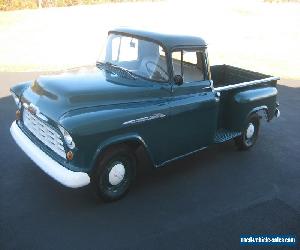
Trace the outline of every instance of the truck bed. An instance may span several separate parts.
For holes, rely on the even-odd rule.
[[[226,86],[238,84],[251,82],[255,81],[254,83],[258,82],[256,83],[263,82],[259,80],[268,80],[266,81],[274,80],[272,76],[240,68],[223,64],[225,65],[218,65],[212,66],[210,67],[211,73],[211,78],[213,82],[215,88],[219,88],[219,90],[228,89],[226,88],[221,88]]]
[[[214,90],[220,94],[220,100],[218,120],[218,129],[215,141],[217,142],[221,142],[237,135],[241,130],[245,118],[249,112],[255,108],[260,107],[258,108],[266,107],[267,111],[268,119],[272,119],[274,115],[276,98],[277,93],[276,88],[277,81],[279,78],[264,74],[251,71],[228,65],[218,65],[214,66],[211,66],[211,79],[213,80]]]

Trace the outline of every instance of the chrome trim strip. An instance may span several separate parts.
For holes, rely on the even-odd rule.
[[[28,157],[46,173],[59,182],[64,185],[71,188],[75,188],[84,186],[90,184],[90,178],[88,174],[83,172],[74,172],[64,167],[54,160],[33,143],[22,131],[14,121],[10,128],[10,132],[13,138],[17,144],[28,156]]]
[[[133,124],[140,123],[147,121],[148,121],[160,118],[163,118],[167,115],[160,113],[156,113],[158,114],[152,114],[154,115],[139,118],[123,122],[123,125]]]
[[[162,163],[155,165],[155,167],[161,167],[173,161],[183,158],[195,153],[203,150],[207,148],[208,147],[203,147],[199,149],[198,149],[182,155],[175,157],[169,160],[165,161]]]
[[[255,80],[247,82],[245,82],[237,84],[233,84],[221,87],[217,87],[213,89],[216,91],[224,91],[233,89],[242,87],[254,85],[266,82],[271,81],[279,80],[281,78],[277,77],[268,77],[270,78],[266,78],[259,80]]]
[[[46,122],[48,122],[48,118],[41,113],[40,112],[35,115],[40,118],[42,120]]]

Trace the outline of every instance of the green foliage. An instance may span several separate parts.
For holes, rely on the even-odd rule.
[[[4,10],[5,11],[10,10],[25,9],[29,9],[38,8],[40,2],[41,7],[60,7],[76,5],[83,4],[89,4],[106,3],[127,2],[132,2],[145,1],[143,0],[39,0],[0,0],[0,10]]]

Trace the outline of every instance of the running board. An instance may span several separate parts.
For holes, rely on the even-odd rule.
[[[230,140],[241,135],[241,132],[233,131],[222,129],[219,130],[218,129],[215,135],[214,143],[222,143],[226,141]]]

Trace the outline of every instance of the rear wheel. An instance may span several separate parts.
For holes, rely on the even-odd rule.
[[[241,135],[239,137],[235,138],[235,142],[237,146],[240,150],[246,150],[250,148],[255,144],[258,137],[258,136],[260,121],[258,114],[255,113],[251,115],[250,116],[247,121],[246,125],[243,130]]]
[[[136,162],[135,157],[128,146],[124,145],[120,145],[110,149],[105,152],[104,156],[100,159],[92,177],[92,185],[96,192],[103,200],[108,201],[112,201],[117,200],[123,197],[128,191],[134,179],[135,175],[135,166]]]

